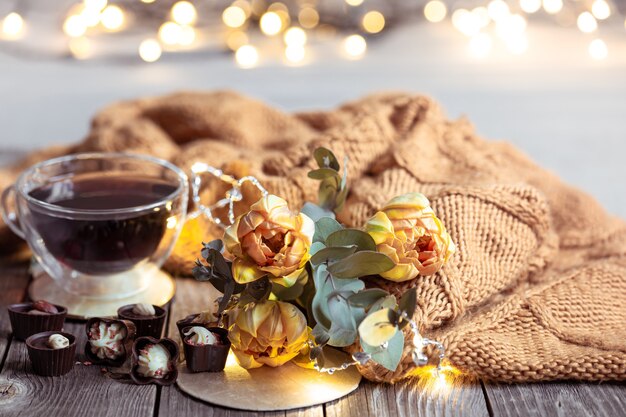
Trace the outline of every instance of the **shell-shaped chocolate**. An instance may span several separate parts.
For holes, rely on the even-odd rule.
[[[136,334],[136,328],[133,321],[94,317],[87,321],[85,328],[87,336],[87,342],[85,346],[85,354],[90,361],[97,364],[101,364],[111,366],[120,366],[124,364],[129,356],[131,347]]]
[[[177,365],[179,354],[178,344],[173,340],[169,338],[156,339],[151,337],[140,337],[135,340],[132,349],[132,358],[130,375],[132,380],[138,385],[155,384],[165,386],[173,384],[176,380],[178,375]],[[156,362],[154,367],[148,362],[152,360]],[[168,357],[163,357],[164,351]],[[162,361],[166,359],[165,363]]]

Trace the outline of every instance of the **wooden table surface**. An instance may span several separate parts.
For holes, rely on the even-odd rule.
[[[139,386],[125,383],[104,376],[99,366],[75,365],[70,373],[61,377],[39,377],[32,372],[25,344],[12,338],[6,306],[25,300],[28,282],[27,262],[3,260],[0,265],[0,416],[59,417],[84,416],[146,417],[159,416],[309,416],[313,417],[330,416],[479,416],[609,416],[613,417],[626,416],[626,383],[608,383],[600,384],[569,382],[516,385],[504,385],[480,381],[455,387],[447,396],[428,394],[409,382],[392,385],[375,384],[363,381],[358,390],[339,400],[315,407],[284,412],[254,413],[218,407],[196,400],[183,393],[176,387]],[[176,335],[174,321],[207,302],[207,291],[203,284],[190,279],[177,279],[177,296],[169,305],[167,334]],[[81,348],[85,342],[84,323],[76,321],[67,321],[64,329],[77,337],[77,361],[86,361]]]

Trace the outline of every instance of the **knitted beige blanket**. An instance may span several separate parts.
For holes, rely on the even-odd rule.
[[[311,152],[320,145],[332,149],[341,160],[347,154],[351,193],[340,220],[357,228],[392,196],[413,191],[425,193],[459,249],[440,273],[400,284],[383,281],[371,283],[399,293],[411,285],[419,288],[416,318],[424,335],[444,342],[450,360],[458,368],[481,377],[501,381],[529,381],[562,379],[607,380],[626,379],[626,223],[607,214],[591,197],[563,183],[552,174],[534,164],[510,144],[482,141],[467,120],[448,121],[437,104],[425,97],[400,94],[374,95],[332,111],[290,115],[229,92],[211,93],[189,93],[117,103],[101,111],[93,121],[90,135],[79,145],[41,151],[1,173],[0,186],[9,185],[20,170],[38,160],[65,153],[88,151],[126,151],[147,153],[170,160],[187,169],[196,161],[209,162],[239,176],[249,174],[257,176],[269,191],[286,199],[296,209],[308,200],[316,201],[317,184],[305,175],[314,165]],[[179,273],[190,270],[201,241],[208,241],[214,230],[196,221],[188,225],[166,268]],[[366,378],[393,382],[407,375],[413,366],[408,351],[394,374],[378,366],[361,368]],[[6,253],[16,247],[5,227],[0,233],[0,245]],[[210,200],[222,191],[216,183],[205,190],[204,198]]]

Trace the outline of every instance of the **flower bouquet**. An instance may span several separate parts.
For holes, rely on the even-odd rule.
[[[413,287],[398,298],[372,284],[373,277],[400,282],[436,273],[456,250],[444,226],[432,210],[426,197],[416,192],[394,197],[360,228],[346,228],[335,218],[342,209],[348,194],[346,169],[342,173],[338,160],[330,150],[320,147],[313,153],[319,168],[309,172],[308,177],[319,182],[318,204],[306,203],[299,212],[292,212],[283,198],[269,194],[257,183],[264,196],[238,217],[233,216],[233,199],[242,197],[233,192],[229,201],[231,224],[226,226],[223,239],[204,243],[193,273],[197,280],[210,282],[224,295],[218,300],[217,319],[227,329],[233,352],[239,365],[247,369],[265,366],[278,367],[292,360],[299,365],[330,373],[340,369],[373,361],[392,371],[398,366],[405,347],[404,331],[413,333],[410,341],[414,363],[425,366],[429,359],[424,350],[429,344],[440,348],[439,365],[444,353],[439,343],[420,337],[418,324],[412,320],[418,297]],[[337,367],[325,367],[324,346],[348,349],[352,352],[352,360]]]

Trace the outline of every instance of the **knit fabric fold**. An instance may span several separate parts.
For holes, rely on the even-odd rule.
[[[306,175],[315,165],[311,152],[320,145],[331,149],[342,162],[346,156],[351,192],[339,220],[352,227],[362,227],[367,219],[395,195],[418,191],[427,196],[458,247],[457,252],[438,274],[401,283],[371,278],[366,285],[380,287],[398,295],[412,287],[417,287],[418,303],[415,318],[425,336],[443,341],[452,364],[462,370],[487,379],[512,382],[564,379],[601,380],[626,380],[626,223],[610,215],[590,196],[561,182],[556,176],[536,165],[510,144],[481,140],[467,120],[448,120],[439,106],[427,97],[395,93],[375,95],[344,105],[335,110],[288,114],[231,92],[187,93],[115,103],[95,116],[89,134],[81,144],[39,151],[1,172],[0,187],[10,185],[20,171],[34,162],[63,154],[88,151],[123,151],[144,153],[167,159],[187,170],[197,161],[210,163],[236,176],[255,175],[269,191],[282,197],[295,209],[317,198],[317,184]],[[199,217],[186,225],[166,268],[176,274],[189,275],[200,243],[220,236],[220,230]],[[394,373],[374,364],[359,368],[370,380],[392,382],[408,377],[414,367],[407,344],[400,366]],[[201,196],[208,202],[214,201],[227,189],[216,181],[209,181]],[[0,252],[15,251],[17,241],[4,226],[0,230]],[[245,189],[245,199],[235,207],[238,214],[259,197],[251,188]]]

